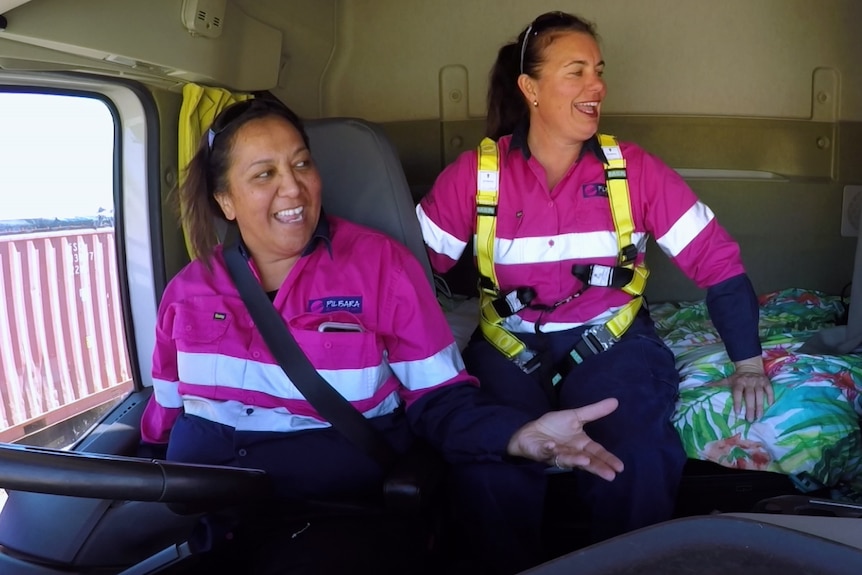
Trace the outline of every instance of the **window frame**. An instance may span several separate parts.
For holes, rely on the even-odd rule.
[[[155,330],[158,300],[166,284],[166,278],[162,234],[159,156],[159,119],[157,107],[152,96],[144,86],[134,81],[73,73],[20,72],[0,70],[0,92],[34,93],[89,97],[104,101],[114,119],[114,166],[113,183],[115,232],[118,277],[125,336],[133,389],[139,391],[152,386],[152,350],[155,343]]]

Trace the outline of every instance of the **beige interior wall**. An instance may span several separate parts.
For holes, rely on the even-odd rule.
[[[337,0],[234,0],[244,11],[258,19],[283,31],[281,54],[282,64],[277,83],[272,89],[273,93],[304,117],[319,117],[325,115],[323,108],[322,84],[336,44]],[[254,66],[254,59],[245,64]]]
[[[101,69],[134,78],[159,80],[161,85],[179,85],[186,81],[225,86],[237,90],[261,90],[275,86],[279,77],[282,36],[281,31],[247,14],[233,1],[227,1],[220,37],[212,38],[190,34],[182,20],[182,0],[32,0],[7,12],[8,28],[0,33],[0,66],[28,68],[31,61],[40,63],[40,67],[70,69]]]
[[[842,237],[840,233],[841,221],[842,185],[832,182],[780,182],[688,180],[701,200],[711,207],[719,221],[740,245],[745,267],[758,294],[790,287],[816,289],[837,295],[852,278],[856,238]],[[698,299],[706,295],[681,273],[659,249],[652,240],[648,248],[647,262],[651,270],[647,293],[651,301],[672,301]]]
[[[220,84],[236,89],[272,89],[305,115],[354,115],[384,122],[440,118],[440,71],[455,71],[465,96],[462,107],[464,118],[483,116],[488,71],[499,45],[514,38],[533,17],[546,9],[575,11],[596,22],[603,39],[609,89],[604,112],[614,114],[658,114],[793,118],[811,118],[814,70],[829,70],[835,77],[834,93],[828,93],[828,106],[836,119],[862,121],[862,68],[856,62],[862,50],[862,3],[857,0],[592,0],[289,0],[228,0],[223,36],[217,40],[190,36],[180,19],[182,0],[33,0],[8,11],[9,25],[0,40],[10,40],[105,64],[103,57],[113,55],[140,61],[129,74],[153,72],[171,78]],[[44,61],[51,56],[42,50],[34,58]]]
[[[176,186],[179,177],[178,160],[178,140],[175,136],[178,130],[178,121],[182,100],[181,94],[177,92],[153,87],[150,91],[159,115],[159,189],[160,193],[162,226],[163,258],[166,276],[169,278],[176,274],[189,260],[179,219],[179,212],[177,203]]]
[[[462,66],[466,69],[469,116],[484,115],[488,71],[500,45],[511,40],[541,11],[559,9],[578,13],[596,22],[603,41],[608,92],[605,108],[607,113],[744,116],[807,118],[812,114],[812,77],[816,68],[835,69],[840,79],[836,116],[844,120],[862,120],[862,67],[858,64],[862,48],[862,2],[855,0],[583,0],[573,1],[525,0],[340,0],[338,40],[334,59],[325,79],[323,98],[325,115],[356,115],[379,121],[411,120],[440,117],[439,72],[446,66]]]

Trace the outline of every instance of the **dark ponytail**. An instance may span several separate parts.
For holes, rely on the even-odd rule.
[[[511,133],[519,122],[528,115],[528,108],[517,82],[520,72],[520,42],[506,44],[500,48],[497,58],[490,74],[488,96],[488,110],[486,124],[486,136],[496,140],[503,136]]]

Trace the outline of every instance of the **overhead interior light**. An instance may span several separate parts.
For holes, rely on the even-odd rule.
[[[215,38],[221,35],[224,23],[224,17],[227,0],[183,0],[182,9],[182,20],[184,25],[192,35],[197,35],[209,38]]]
[[[134,59],[119,55],[114,54],[110,54],[104,57],[104,60],[110,62],[123,65],[132,68],[138,67],[138,61]]]

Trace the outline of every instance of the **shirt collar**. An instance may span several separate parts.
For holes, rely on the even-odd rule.
[[[305,247],[301,255],[303,257],[310,255],[316,248],[319,243],[323,242],[332,256],[331,233],[330,224],[322,207],[321,208],[317,225],[308,243]]]
[[[525,160],[531,159],[531,153],[528,146],[527,139],[529,128],[529,122],[528,118],[523,118],[516,126],[511,136],[509,151],[520,149]],[[607,160],[599,143],[597,135],[594,135],[584,142],[579,155],[578,160],[582,158],[587,151],[592,152],[602,164],[607,164]]]

